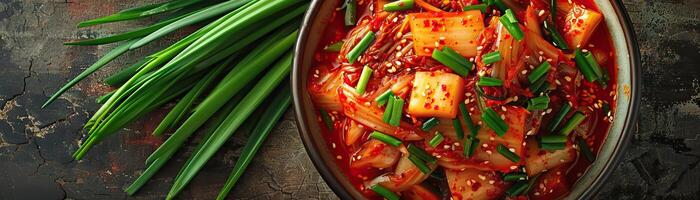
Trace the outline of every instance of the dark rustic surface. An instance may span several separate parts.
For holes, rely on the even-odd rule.
[[[73,26],[79,21],[96,17],[145,2],[132,0],[69,1],[45,0],[0,0],[0,199],[123,199],[128,197],[121,191],[142,172],[144,158],[159,145],[164,139],[148,136],[154,125],[163,115],[162,111],[145,118],[97,146],[81,161],[73,161],[70,156],[82,135],[81,126],[98,107],[93,99],[111,89],[99,83],[102,79],[120,67],[164,44],[171,43],[171,39],[128,54],[78,85],[54,104],[45,109],[39,108],[49,95],[112,47],[70,47],[61,45],[63,41],[108,35],[146,24],[148,20],[80,29]],[[700,79],[700,0],[626,0],[625,4],[632,19],[641,49],[643,65],[643,96],[638,131],[628,152],[598,196],[601,199],[700,199]],[[268,139],[242,179],[230,196],[237,199],[334,199],[335,197],[315,171],[300,142],[293,116],[290,110]],[[235,136],[218,155],[210,162],[180,197],[190,199],[212,199],[221,187],[242,147],[244,136]],[[163,198],[172,182],[171,178],[179,169],[188,155],[185,151],[166,167],[133,198],[140,199]]]

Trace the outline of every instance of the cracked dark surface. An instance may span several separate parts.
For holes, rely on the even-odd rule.
[[[143,161],[164,139],[148,136],[165,109],[144,118],[97,146],[82,161],[73,161],[70,156],[82,136],[81,126],[99,106],[93,100],[110,89],[99,82],[118,68],[159,47],[172,42],[172,38],[125,55],[81,83],[47,108],[39,108],[49,95],[112,47],[71,47],[61,45],[64,41],[83,38],[92,38],[120,32],[128,28],[147,24],[148,20],[79,29],[74,26],[78,21],[99,16],[145,2],[132,0],[69,1],[47,0],[0,0],[0,131],[0,199],[129,199],[122,190],[143,171]],[[627,153],[598,195],[596,199],[700,199],[700,79],[700,0],[625,0],[641,49],[643,65],[643,96],[638,130]],[[332,199],[336,198],[314,169],[299,139],[292,113],[288,112],[265,143],[230,197],[237,199]],[[240,152],[246,136],[236,135],[190,184],[180,197],[184,199],[213,199],[218,192]],[[194,146],[190,146],[152,179],[133,199],[163,199],[173,179]]]

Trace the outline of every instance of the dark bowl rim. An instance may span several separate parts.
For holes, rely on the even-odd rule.
[[[608,178],[617,165],[621,160],[630,142],[631,135],[636,129],[635,125],[637,121],[641,88],[641,62],[638,42],[628,14],[621,0],[610,0],[611,4],[620,22],[626,41],[627,48],[630,55],[630,104],[623,126],[620,137],[612,152],[611,157],[605,163],[601,172],[595,178],[587,189],[579,197],[579,199],[591,199],[600,189],[604,180]],[[354,199],[350,191],[342,186],[343,185],[323,160],[311,135],[308,124],[309,120],[304,119],[304,112],[301,87],[305,87],[305,83],[301,82],[301,69],[302,58],[298,52],[302,52],[308,39],[312,18],[318,14],[318,8],[323,1],[321,0],[312,0],[310,7],[305,16],[295,48],[295,53],[293,67],[290,80],[292,88],[294,109],[297,125],[302,142],[312,162],[326,183],[337,196],[342,199]],[[358,191],[353,194],[359,194]]]

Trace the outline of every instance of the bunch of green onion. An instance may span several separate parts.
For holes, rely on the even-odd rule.
[[[242,129],[250,130],[250,137],[228,180],[217,198],[224,199],[240,177],[265,138],[290,104],[291,98],[290,88],[283,84],[291,68],[293,53],[292,47],[296,40],[301,17],[308,7],[307,0],[238,0],[218,1],[196,0],[173,0],[124,10],[112,15],[79,23],[80,27],[137,19],[162,14],[169,14],[165,19],[146,27],[115,35],[65,44],[70,45],[99,45],[119,42],[121,43],[56,92],[44,105],[48,105],[77,83],[124,53],[138,48],[184,27],[200,24],[199,29],[164,49],[141,59],[134,64],[106,79],[105,83],[117,89],[97,99],[102,106],[86,124],[87,136],[73,156],[76,160],[83,158],[90,148],[114,133],[153,110],[169,102],[177,102],[152,134],[158,136],[169,130],[175,131],[146,161],[146,169],[136,181],[125,190],[129,195],[133,195],[172,157],[191,135],[202,128],[203,139],[177,176],[167,198],[171,199],[177,195],[233,133]],[[251,116],[253,112],[262,114]]]

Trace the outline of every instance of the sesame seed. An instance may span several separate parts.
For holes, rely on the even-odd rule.
[[[342,158],[342,156],[338,155],[336,158],[339,160],[343,159]]]
[[[540,10],[538,14],[538,16],[542,16],[546,13],[545,12],[544,10]]]

